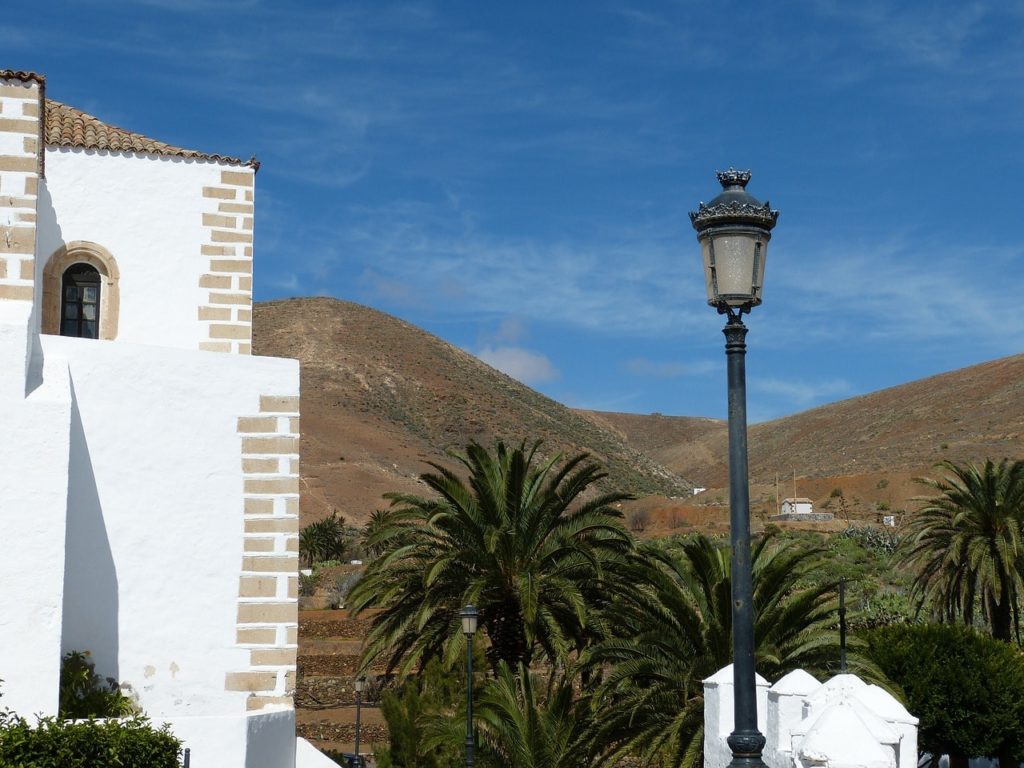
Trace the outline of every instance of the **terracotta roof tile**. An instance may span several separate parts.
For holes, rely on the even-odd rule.
[[[6,69],[0,69],[0,79],[27,81],[35,81],[41,85],[45,83],[45,78],[41,75],[33,72],[23,71],[18,71]]]
[[[77,109],[47,98],[45,108],[44,140],[47,145],[125,152],[144,153],[213,161],[234,165],[248,165],[258,170],[259,164],[254,157],[246,162],[238,158],[176,147],[105,123],[95,117]]]

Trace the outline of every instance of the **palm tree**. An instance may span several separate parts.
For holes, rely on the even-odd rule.
[[[521,665],[515,673],[502,662],[494,679],[488,681],[482,692],[478,703],[476,721],[483,750],[494,757],[497,765],[525,768],[590,768],[597,759],[592,737],[593,715],[588,696],[576,697],[571,680],[564,678],[549,680],[546,686],[540,677]]]
[[[972,463],[960,466],[948,461],[939,464],[949,475],[939,480],[921,478],[920,482],[937,492],[935,496],[919,498],[925,504],[908,527],[902,561],[920,573],[914,592],[920,610],[928,604],[943,619],[950,621],[960,618],[972,625],[978,612],[988,622],[993,637],[1007,641],[1016,638],[1020,643],[1020,619],[1021,601],[1024,596],[1024,461],[1010,463],[1004,458],[998,465],[989,460],[980,468]]]
[[[703,680],[731,662],[731,592],[729,547],[699,534],[684,543],[666,547],[646,546],[634,556],[635,587],[609,608],[606,621],[617,628],[616,637],[600,642],[586,654],[586,663],[606,670],[599,695],[603,706],[598,741],[617,745],[616,755],[637,750],[654,765],[689,766],[701,765],[703,738]],[[827,668],[838,654],[838,638],[835,629],[835,583],[820,578],[825,549],[763,537],[755,546],[752,557],[757,671],[771,679],[798,667],[813,671]],[[862,668],[858,657],[851,653],[851,667]]]
[[[335,509],[330,516],[305,526],[301,529],[299,537],[299,545],[300,559],[309,567],[328,561],[345,559],[350,536],[346,528],[344,517],[339,517]]]
[[[493,454],[474,441],[458,459],[469,472],[467,483],[438,463],[421,480],[438,495],[429,499],[407,494],[388,494],[392,507],[368,536],[366,544],[383,552],[348,596],[355,615],[373,605],[382,609],[374,617],[362,660],[367,665],[383,657],[389,668],[408,673],[426,656],[441,654],[452,663],[464,647],[457,613],[467,602],[478,605],[481,627],[491,644],[487,656],[494,670],[500,660],[512,667],[530,663],[538,649],[553,662],[588,644],[588,622],[594,606],[607,602],[606,566],[623,559],[633,545],[614,503],[630,497],[621,493],[584,494],[606,474],[583,453],[557,467],[559,456],[541,463],[537,456],[538,444],[510,449],[499,441]]]

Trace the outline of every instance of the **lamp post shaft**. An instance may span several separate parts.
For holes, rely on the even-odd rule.
[[[843,674],[847,673],[847,657],[846,652],[847,636],[845,590],[845,577],[839,582],[839,609],[840,631],[840,673]]]
[[[758,731],[754,643],[747,450],[746,388],[745,381],[746,327],[738,314],[730,311],[725,329],[728,385],[731,575],[735,729],[727,740],[733,756],[730,768],[762,768],[762,754],[766,738]]]
[[[474,745],[473,729],[472,725],[473,721],[473,655],[472,651],[473,639],[471,634],[466,634],[467,660],[467,700],[466,723],[466,740],[465,744],[466,752],[466,762],[467,768],[473,768],[474,764]]]
[[[356,693],[356,710],[355,739],[354,750],[357,761],[359,760],[360,750],[361,720],[361,692],[357,688]]]

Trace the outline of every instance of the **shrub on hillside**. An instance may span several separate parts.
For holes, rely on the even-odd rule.
[[[894,553],[899,545],[899,537],[895,532],[868,526],[862,527],[850,527],[839,533],[837,537],[853,539],[866,549],[876,554],[890,555]]]
[[[903,689],[908,710],[919,718],[919,749],[936,756],[948,753],[956,764],[971,757],[999,757],[1002,765],[1016,765],[1024,756],[1024,658],[1019,649],[958,625],[890,625],[867,633],[868,655],[892,681]]]

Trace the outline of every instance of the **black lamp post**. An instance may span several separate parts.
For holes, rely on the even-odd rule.
[[[366,682],[366,678],[362,676],[355,681],[356,703],[355,743],[354,750],[357,762],[361,765],[360,748],[361,722],[361,712],[362,694],[365,688]]]
[[[473,731],[473,707],[472,703],[473,687],[473,636],[477,629],[478,611],[474,605],[470,604],[464,607],[460,613],[463,631],[466,637],[467,659],[466,663],[467,669],[467,699],[466,722],[466,739],[465,743],[467,768],[474,766],[474,751],[475,745]]]
[[[766,738],[758,731],[755,670],[749,509],[745,375],[746,327],[740,318],[760,303],[768,241],[779,214],[747,193],[745,188],[751,177],[750,172],[731,169],[717,174],[724,191],[708,204],[702,203],[690,216],[702,249],[708,303],[728,318],[725,328],[728,382],[728,406],[732,610],[734,678],[735,729],[727,740],[733,755],[731,768],[763,767],[762,753]]]

